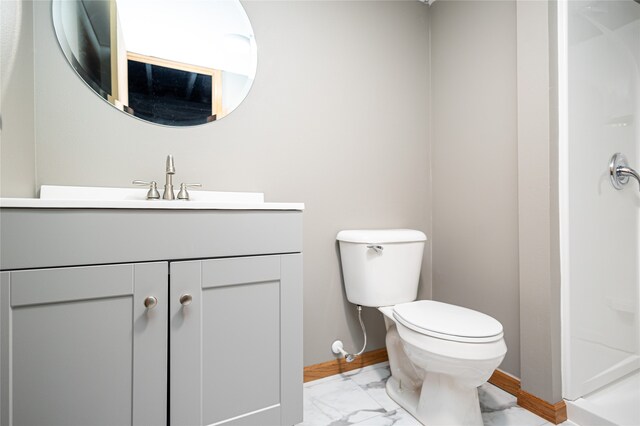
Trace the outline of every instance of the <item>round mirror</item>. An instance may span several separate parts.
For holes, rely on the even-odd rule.
[[[167,126],[193,126],[217,120],[232,112],[247,95],[254,80],[257,64],[257,51],[253,31],[246,13],[238,0],[53,0],[52,10],[55,30],[60,45],[71,66],[92,90],[119,110],[146,121]]]

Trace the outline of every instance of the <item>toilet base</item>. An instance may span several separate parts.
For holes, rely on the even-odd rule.
[[[392,399],[424,425],[433,426],[449,426],[454,425],[479,426],[483,425],[478,396],[477,388],[472,388],[457,386],[454,380],[449,376],[433,373],[427,373],[420,391],[412,389],[403,389],[399,381],[392,376],[388,380],[386,386],[387,393]]]
[[[387,380],[386,387],[386,391],[390,398],[417,419],[417,410],[420,394],[419,390],[403,389],[397,379],[393,375]]]

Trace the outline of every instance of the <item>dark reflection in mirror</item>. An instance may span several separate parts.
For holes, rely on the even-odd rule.
[[[196,125],[215,120],[216,116],[212,114],[212,76],[170,68],[129,60],[128,65],[129,85],[129,106],[133,115],[139,118],[159,124],[174,125]]]
[[[257,51],[250,23],[238,0],[153,0],[53,0],[54,24],[60,45],[69,62],[80,77],[99,95],[120,110],[146,121],[169,126],[188,126],[202,124],[222,118],[238,106],[247,95],[255,76]]]

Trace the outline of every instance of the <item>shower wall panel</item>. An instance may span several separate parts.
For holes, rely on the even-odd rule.
[[[623,190],[615,190],[609,180],[608,162],[615,152],[625,153],[632,168],[640,169],[640,5],[631,0],[606,1],[568,1],[566,28],[568,64],[566,77],[568,132],[566,193],[568,205],[566,220],[568,242],[562,286],[569,286],[564,293],[564,397],[573,400],[595,390],[640,367],[639,279],[639,218],[640,196],[638,183],[632,178]]]

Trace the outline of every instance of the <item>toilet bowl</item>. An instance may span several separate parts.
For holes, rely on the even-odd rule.
[[[407,304],[378,308],[384,315],[387,328],[387,349],[393,377],[387,382],[387,393],[396,401],[425,425],[483,425],[476,388],[486,382],[505,356],[506,348],[500,324],[491,317],[465,308],[433,301],[417,301]],[[465,331],[460,323],[450,329],[452,334],[446,334],[447,328],[442,328],[434,333],[430,322],[422,322],[418,327],[413,324],[407,325],[397,312],[403,308],[409,307],[426,312],[447,310],[450,315],[460,318],[477,316],[477,319],[493,320],[496,324],[483,330],[477,323],[468,323],[473,329]],[[389,345],[394,341],[401,343]],[[495,333],[497,325],[499,332]]]
[[[425,425],[483,425],[476,387],[486,382],[502,361],[507,349],[504,341],[502,325],[492,317],[470,309],[430,300],[416,301],[418,283],[423,250],[426,237],[422,232],[411,230],[360,230],[356,231],[341,231],[338,235],[346,291],[349,301],[359,305],[377,307],[383,314],[387,330],[386,343],[391,372],[386,388],[388,395]]]

